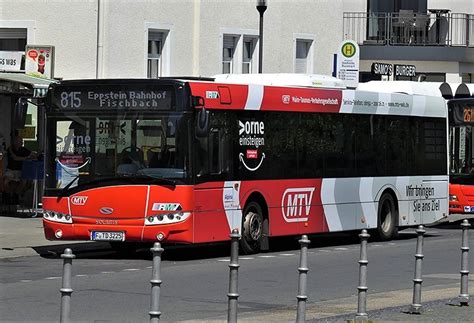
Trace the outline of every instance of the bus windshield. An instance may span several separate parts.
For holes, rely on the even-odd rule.
[[[450,146],[450,167],[451,183],[458,184],[472,184],[474,181],[474,157],[473,153],[474,149],[474,133],[473,129],[474,121],[474,108],[472,104],[472,100],[454,100],[449,102],[450,116],[450,126],[449,130]]]
[[[145,183],[155,179],[171,179],[182,183],[188,178],[189,160],[187,147],[190,117],[183,113],[173,113],[169,114],[134,111],[122,111],[118,113],[95,113],[89,112],[58,112],[50,114],[47,119],[47,151],[45,155],[46,175],[45,189],[58,191],[90,183],[97,183],[101,180],[119,179],[140,179]]]

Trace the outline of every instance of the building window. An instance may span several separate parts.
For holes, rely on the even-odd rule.
[[[474,74],[470,73],[463,73],[462,76],[462,82],[465,83],[474,83]]]
[[[257,40],[256,38],[252,38],[246,37],[243,42],[243,54],[242,69],[242,73],[244,74],[248,74],[253,72],[253,63],[254,59],[253,59]]]
[[[234,72],[233,70],[233,66],[234,56],[236,48],[237,38],[238,37],[234,36],[225,35],[223,38],[223,62],[222,71],[225,75],[226,74]]]
[[[242,29],[224,28],[221,29],[222,45],[222,66],[221,70],[223,74],[237,73],[245,74],[257,72],[257,63],[258,51],[257,47],[258,43],[258,31],[250,29]]]
[[[27,43],[27,28],[0,28],[0,49],[3,51],[24,51]]]
[[[312,40],[302,39],[296,39],[296,48],[295,69],[295,73],[307,73],[311,72],[310,64],[309,61],[312,42]]]
[[[166,40],[168,33],[168,31],[148,29],[148,53],[147,76],[149,78],[157,78],[163,75],[163,52],[164,44]]]

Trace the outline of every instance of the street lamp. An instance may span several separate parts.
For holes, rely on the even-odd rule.
[[[257,0],[257,4],[256,8],[258,11],[260,16],[259,37],[259,57],[258,72],[262,74],[262,67],[263,47],[263,15],[267,8],[267,1],[265,0]]]

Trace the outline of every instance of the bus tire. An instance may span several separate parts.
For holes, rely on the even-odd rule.
[[[260,252],[261,246],[262,241],[264,236],[264,218],[262,209],[259,203],[252,201],[245,206],[243,214],[242,237],[240,243],[243,254],[251,254]]]
[[[378,235],[381,240],[388,240],[392,239],[396,237],[398,233],[397,221],[398,219],[398,214],[393,197],[389,193],[384,193],[379,201],[378,208],[378,216],[377,229]]]

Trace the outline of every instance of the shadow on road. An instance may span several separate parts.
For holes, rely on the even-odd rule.
[[[131,260],[135,259],[144,260],[152,260],[152,254],[150,250],[153,244],[149,243],[141,244],[137,250],[133,252],[123,253],[118,253],[106,242],[85,242],[83,243],[73,243],[36,247],[32,247],[41,257],[51,259],[59,259],[65,248],[71,248],[77,259],[124,259]],[[164,251],[162,255],[162,260],[169,261],[179,261],[202,260],[225,257],[229,257],[230,251],[230,242],[201,245],[163,245]],[[308,249],[314,249],[353,245],[360,244],[359,231],[350,232],[312,235],[308,238],[312,241]],[[300,246],[298,241],[301,237],[280,237],[270,239],[270,243],[271,249],[267,252],[299,252]],[[395,241],[415,239],[417,236],[413,229],[408,231],[401,231]],[[370,232],[371,236],[368,243],[379,242],[384,243],[377,238],[375,232]],[[435,234],[430,234],[429,229],[425,237],[437,236]]]

